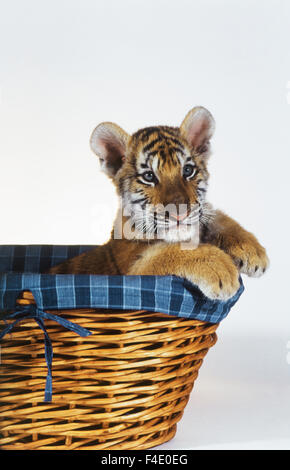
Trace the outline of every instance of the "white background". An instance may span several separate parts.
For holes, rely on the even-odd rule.
[[[202,104],[214,114],[217,124],[210,166],[211,175],[209,200],[255,233],[268,250],[272,268],[260,280],[244,278],[246,290],[229,316],[219,327],[219,341],[206,358],[175,439],[160,447],[173,449],[216,448],[290,448],[290,379],[289,244],[289,238],[290,60],[290,3],[286,0],[62,0],[0,1],[0,123],[1,182],[0,187],[1,221],[0,244],[100,244],[108,239],[117,203],[111,183],[100,172],[96,158],[89,149],[89,134],[99,122],[107,120],[116,122],[129,132],[154,124],[179,125],[189,108]],[[108,204],[106,212],[99,205]]]

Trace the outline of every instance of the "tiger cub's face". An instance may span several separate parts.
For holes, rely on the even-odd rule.
[[[130,136],[118,126],[112,123],[102,123],[93,131],[91,139],[91,146],[94,152],[99,156],[104,170],[113,180],[116,186],[122,202],[122,215],[129,221],[134,233],[134,238],[148,239],[157,238],[170,242],[187,241],[195,236],[201,216],[202,217],[207,187],[208,173],[206,165],[210,150],[209,142],[214,130],[214,121],[210,113],[202,107],[197,107],[189,112],[179,127],[158,126],[141,129]]]

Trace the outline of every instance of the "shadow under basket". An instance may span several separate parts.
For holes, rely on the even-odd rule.
[[[169,440],[175,435],[177,423],[181,418],[203,360],[209,348],[215,344],[217,324],[171,316],[147,311],[86,309],[66,309],[55,313],[90,330],[93,335],[83,338],[50,320],[46,320],[46,328],[53,345],[53,393],[52,402],[43,402],[43,393],[47,372],[43,341],[43,332],[33,319],[25,319],[15,326],[11,334],[6,334],[1,343],[0,427],[1,431],[0,448],[6,450],[133,450],[153,448]],[[21,305],[34,304],[34,298],[30,292],[23,292],[17,302]]]

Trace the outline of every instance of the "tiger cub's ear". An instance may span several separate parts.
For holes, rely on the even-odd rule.
[[[214,132],[215,128],[215,122],[213,117],[210,112],[206,109],[202,107],[196,107],[190,110],[184,119],[180,127],[180,131],[183,136],[194,149],[199,153],[205,156],[209,155],[210,146],[209,142]]]
[[[102,169],[111,177],[113,178],[122,165],[125,158],[126,148],[129,137],[127,133],[116,124],[109,122],[104,122],[97,126],[92,133],[90,140],[90,145],[92,150],[100,159]]]

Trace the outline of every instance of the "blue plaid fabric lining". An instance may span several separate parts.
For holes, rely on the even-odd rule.
[[[18,295],[24,290],[29,290],[33,294],[38,308],[42,310],[57,309],[92,308],[128,310],[147,310],[187,318],[191,318],[212,323],[218,323],[225,318],[244,290],[241,278],[240,287],[236,295],[227,301],[213,301],[204,296],[196,286],[181,278],[174,276],[154,276],[60,275],[42,274],[40,273],[67,259],[94,248],[93,246],[21,245],[2,245],[0,249],[0,311],[14,310]]]

